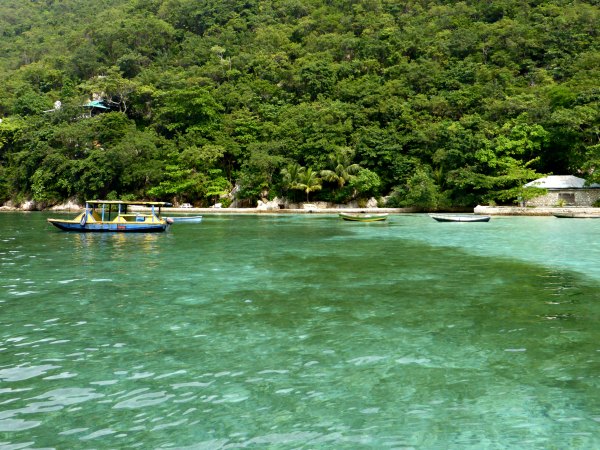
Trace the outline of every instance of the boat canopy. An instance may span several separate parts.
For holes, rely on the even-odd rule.
[[[164,207],[168,207],[172,206],[172,203],[166,202],[141,201],[132,201],[110,200],[86,200],[86,204],[91,205],[99,205],[103,204],[112,205],[133,205],[150,207],[153,206]]]
[[[158,215],[160,216],[162,207],[169,207],[173,204],[168,202],[148,201],[135,201],[113,200],[86,200],[86,210],[91,210],[102,209],[101,221],[110,220],[113,212],[120,215],[128,214],[129,206],[139,206],[151,209],[153,216],[158,208]],[[104,216],[106,212],[108,216]]]

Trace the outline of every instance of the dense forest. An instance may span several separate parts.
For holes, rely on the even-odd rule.
[[[385,198],[388,206],[417,206],[430,209],[488,203],[509,204],[528,193],[521,188],[526,182],[546,174],[574,174],[598,183],[600,178],[600,80],[600,1],[528,0],[93,0],[3,0],[0,4],[0,204],[10,200],[16,204],[30,199],[47,206],[72,198],[152,199],[210,205],[232,192],[245,205],[252,206],[260,199],[282,196],[299,201],[361,202],[370,197]]]

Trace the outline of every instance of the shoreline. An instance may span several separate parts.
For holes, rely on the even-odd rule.
[[[421,212],[415,208],[357,208],[351,207],[329,208],[316,208],[307,207],[302,209],[298,208],[283,209],[265,208],[196,208],[162,207],[161,212],[162,217],[171,213],[184,214],[257,214],[261,215],[270,214],[325,214],[352,213],[387,213],[391,214],[412,213]],[[35,210],[2,206],[0,212],[26,212],[28,213],[35,212],[77,213],[83,211],[84,207],[57,207],[40,210]],[[131,211],[149,211],[152,209],[141,206],[132,206]]]
[[[166,212],[185,213],[216,214],[272,214],[276,215],[285,214],[327,214],[350,213],[389,213],[393,214],[410,213],[419,212],[414,208],[302,208],[278,209],[256,208],[170,208],[161,210],[164,216]]]
[[[478,205],[471,211],[461,209],[438,211],[426,211],[416,208],[389,208],[367,207],[363,208],[349,207],[321,208],[308,204],[301,208],[290,208],[280,209],[260,207],[250,208],[191,208],[169,207],[162,208],[161,215],[165,216],[171,213],[180,214],[196,214],[215,215],[222,214],[226,215],[235,214],[277,215],[286,214],[333,214],[346,213],[391,214],[410,214],[418,213],[457,214],[455,213],[494,216],[551,216],[555,214],[580,214],[600,216],[600,208],[579,206],[559,207],[544,207],[486,206]],[[0,212],[55,212],[60,214],[81,212],[83,207],[71,204],[58,206],[41,210],[4,206],[0,206]],[[138,206],[131,209],[149,212],[150,208]]]

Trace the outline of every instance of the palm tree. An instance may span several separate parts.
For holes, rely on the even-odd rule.
[[[336,183],[339,189],[343,188],[344,185],[353,178],[353,176],[359,172],[361,168],[359,164],[353,164],[352,161],[354,154],[349,148],[347,151],[341,150],[336,151],[336,153],[329,156],[330,166],[332,170],[327,169],[319,171],[321,176],[325,181]]]
[[[296,189],[295,185],[297,184],[300,179],[301,175],[304,170],[304,167],[300,166],[297,162],[290,164],[285,168],[280,171],[283,176],[283,181],[285,189]]]
[[[283,186],[285,190],[293,189],[291,190],[303,189],[298,187],[301,177],[304,172],[305,168],[294,162],[281,170],[281,174],[283,175]]]
[[[305,191],[307,196],[307,203],[309,200],[309,196],[310,192],[317,191],[322,188],[321,179],[316,175],[318,174],[311,169],[313,168],[309,168],[303,171],[302,171],[300,183],[297,184],[297,189],[301,189]]]

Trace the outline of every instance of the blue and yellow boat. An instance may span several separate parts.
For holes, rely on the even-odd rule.
[[[103,200],[86,201],[85,210],[73,219],[48,219],[48,222],[64,231],[89,232],[162,232],[167,230],[172,221],[167,218],[161,218],[160,213],[162,207],[173,206],[169,203],[162,202],[128,201]],[[145,212],[137,211],[128,212],[130,206],[142,206]]]

